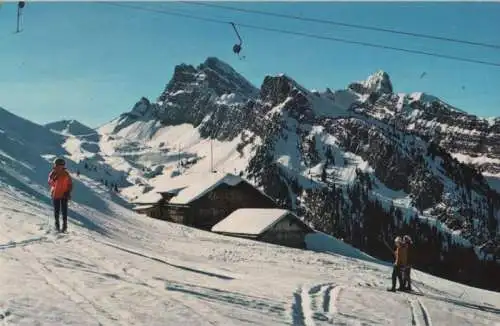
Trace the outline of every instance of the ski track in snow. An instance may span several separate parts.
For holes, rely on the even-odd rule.
[[[409,297],[407,297],[408,302],[410,306],[411,316],[411,324],[417,326],[432,326],[432,324],[429,313],[428,312],[421,300]]]
[[[431,321],[430,316],[426,308],[420,299],[416,299],[416,301],[421,311],[424,322],[426,326],[432,326],[432,322]]]
[[[48,284],[60,293],[67,297],[74,302],[84,311],[90,316],[94,316],[100,324],[113,324],[126,325],[110,312],[104,309],[93,300],[86,296],[80,291],[58,276],[44,263],[28,249],[23,248],[25,252],[27,252],[35,258],[30,260],[30,265],[24,265],[44,278]]]
[[[233,277],[210,272],[184,266],[178,264],[174,264],[162,259],[148,255],[120,246],[106,242],[95,240],[100,243],[129,253],[135,255],[161,263],[167,265],[178,268],[182,270],[188,271],[205,275],[217,278],[226,280],[230,280],[234,279]]]
[[[281,303],[270,300],[266,298],[255,297],[245,294],[222,290],[215,288],[193,284],[184,283],[166,279],[159,277],[154,277],[155,280],[164,282],[165,290],[171,293],[177,293],[184,298],[195,297],[209,304],[219,302],[226,303],[241,307],[250,310],[254,310],[260,313],[268,315],[271,314],[281,317],[285,309]]]
[[[23,252],[31,256],[31,259],[19,260],[19,261],[23,266],[30,270],[35,274],[41,276],[44,280],[46,284],[62,295],[66,297],[71,301],[77,304],[78,307],[85,313],[91,316],[94,316],[101,326],[104,320],[116,322],[118,319],[114,317],[108,312],[99,307],[85,296],[59,277],[36,255],[26,247],[21,247]],[[9,237],[4,232],[0,231],[0,234],[5,237]],[[11,257],[14,257],[10,254],[7,254]],[[15,242],[11,240],[10,242]]]
[[[332,289],[331,295],[329,299],[329,310],[332,314],[336,314],[338,311],[337,304],[336,304],[339,298],[340,292],[342,291],[343,287],[338,286]]]
[[[97,316],[101,313],[100,318],[96,318],[100,325],[102,324],[102,320],[110,320],[117,321],[118,319],[112,316],[107,312],[97,306],[85,296],[76,290],[70,285],[63,280],[55,273],[30,250],[27,246],[24,245],[20,247],[24,253],[29,255],[32,258],[23,260],[19,259],[18,261],[25,267],[30,270],[35,274],[41,276],[50,287],[75,303],[87,314],[93,316]],[[34,239],[22,241],[18,241],[10,240],[9,243],[15,244],[9,248],[17,247],[18,244],[32,243],[35,238]],[[0,234],[5,238],[11,238],[4,232],[0,230]],[[39,237],[38,240],[41,239],[48,239],[48,237]],[[7,253],[8,256],[15,257],[11,254]],[[104,318],[102,318],[102,314],[104,314]]]
[[[44,279],[47,285],[76,304],[83,312],[89,316],[94,316],[99,325],[130,325],[107,310],[103,309],[99,302],[91,299],[80,291],[57,275],[47,262],[43,262],[40,258],[27,248],[22,248],[22,251],[30,255],[33,259],[28,259],[29,264],[21,260],[21,264]],[[148,292],[160,300],[165,294],[151,285],[151,281],[141,279],[134,276],[123,269],[123,276],[119,275],[104,268],[104,271],[95,272],[91,269],[98,266],[97,262],[91,260],[86,263],[83,261],[64,257],[60,258],[56,257],[52,265],[61,268],[66,268],[83,271],[89,273],[93,273],[116,280],[128,282],[146,287]],[[200,312],[190,306],[187,300],[169,298],[169,300],[174,301],[182,306],[192,314],[197,315],[200,320],[206,320],[212,325],[217,325],[218,323],[211,320],[206,316],[213,316],[218,314],[214,311],[205,309],[204,314],[200,314]],[[8,310],[0,315],[0,320],[10,315],[11,311]],[[58,240],[68,235],[56,234],[53,240]],[[1,236],[7,237],[5,233],[0,231]],[[44,238],[49,240],[49,236]],[[127,280],[127,277],[131,277],[131,279]],[[71,241],[68,238],[66,242]],[[87,262],[90,259],[86,257]],[[11,240],[12,243],[17,243]]]
[[[123,275],[119,275],[111,272],[105,273],[113,278],[114,278],[129,282],[132,284],[140,285],[145,287],[147,292],[153,295],[158,299],[163,297],[166,294],[154,285],[152,280],[138,277],[131,273],[125,268],[122,268]],[[210,309],[205,309],[201,312],[195,309],[190,306],[188,301],[184,300],[181,298],[169,298],[169,300],[173,301],[178,304],[185,308],[191,313],[202,319],[206,320],[209,324],[217,326],[218,322],[212,320],[214,315],[217,316],[218,314],[214,311]],[[137,255],[137,253],[130,251],[125,250],[122,248],[100,241],[100,243],[114,247],[118,249],[123,250],[131,254]],[[147,255],[138,255],[147,259],[151,259],[156,260],[155,258],[148,257]],[[207,316],[211,316],[210,318]]]
[[[414,301],[408,298],[409,299],[407,299],[410,306],[411,320],[411,325],[414,326],[420,326],[420,325],[417,321],[415,311],[416,310],[415,307]]]
[[[37,236],[39,237],[30,238],[23,240],[16,241],[12,241],[12,240],[7,243],[3,244],[0,244],[0,250],[11,248],[26,246],[34,243],[48,240],[48,237],[44,236]]]
[[[335,323],[338,312],[337,303],[340,293],[344,287],[329,283],[318,284],[309,288],[305,287],[299,287],[294,293],[291,309],[292,319],[293,324],[307,326],[320,325],[324,323],[330,324]]]

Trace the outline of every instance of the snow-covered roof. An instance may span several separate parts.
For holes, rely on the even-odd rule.
[[[162,198],[162,197],[158,192],[154,191],[150,191],[138,197],[137,199],[133,200],[133,203],[145,203],[150,204],[159,202]]]
[[[254,235],[258,235],[263,233],[274,225],[290,212],[284,209],[265,209],[243,208],[235,211],[211,228],[213,232],[228,233]]]
[[[230,173],[212,173],[208,174],[205,174],[201,177],[199,174],[197,179],[188,178],[191,182],[174,197],[168,203],[175,204],[188,204],[193,201],[203,196],[210,191],[215,188],[224,183],[231,186],[234,186],[245,180],[240,177]],[[177,178],[182,178],[181,176]],[[182,182],[183,180],[179,180]]]
[[[134,210],[141,210],[153,208],[153,205],[139,205],[132,208]]]
[[[241,182],[246,182],[270,200],[273,201],[275,200],[263,192],[241,177],[230,173],[221,172],[209,173],[197,173],[187,173],[175,177],[165,178],[161,179],[161,184],[156,184],[155,192],[160,193],[170,193],[176,195],[169,202],[170,204],[181,205],[186,205],[203,196],[215,188],[224,183],[234,187]]]
[[[162,193],[166,193],[174,195],[178,195],[180,191],[181,191],[187,187],[188,186],[183,186],[181,187],[170,189],[159,191],[157,192]]]

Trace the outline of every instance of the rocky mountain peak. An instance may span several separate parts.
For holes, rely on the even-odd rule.
[[[368,90],[370,92],[378,92],[384,94],[389,94],[393,92],[393,87],[389,75],[385,72],[380,70],[368,77],[366,81],[364,81],[364,85]]]
[[[212,93],[217,96],[221,96],[225,94],[235,94],[240,97],[245,98],[254,98],[258,96],[258,89],[228,64],[215,57],[208,57],[204,62],[195,67],[191,65],[183,63],[176,66],[172,78],[167,85],[164,92],[159,96],[158,101],[163,102],[170,96],[181,91],[186,92],[193,92]]]
[[[229,78],[237,77],[242,81],[247,82],[249,87],[253,87],[248,81],[231,66],[225,62],[221,60],[216,57],[208,57],[205,61],[197,67],[198,70],[206,72],[208,69],[212,70],[216,72],[220,75]]]
[[[258,95],[258,90],[250,82],[227,63],[215,57],[208,57],[205,62],[199,65],[198,69],[205,77],[209,88],[213,89],[218,96],[234,93],[244,97],[253,98]]]
[[[185,64],[183,63],[175,66],[173,75],[171,79],[167,85],[165,91],[172,92],[179,91],[177,90],[182,90],[189,86],[189,84],[196,80],[195,75],[197,72],[196,68],[191,65]]]
[[[262,83],[260,93],[260,97],[263,101],[271,103],[273,106],[284,101],[291,96],[295,96],[299,93],[306,94],[310,92],[307,90],[290,77],[284,74],[279,74],[281,75],[273,76],[267,75]]]
[[[152,105],[148,98],[142,97],[133,107],[129,114],[136,116],[142,117],[147,116],[151,113],[151,109]]]
[[[392,83],[388,74],[382,70],[378,70],[378,71],[368,77],[366,80],[352,83],[347,87],[360,94],[369,94],[376,93],[380,95],[385,94],[392,94],[393,90]]]

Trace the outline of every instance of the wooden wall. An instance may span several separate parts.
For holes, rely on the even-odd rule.
[[[306,226],[299,220],[294,216],[289,214],[259,237],[258,240],[266,242],[285,246],[290,247],[302,249],[306,249],[305,236],[309,233],[313,232],[313,230]]]
[[[167,211],[166,207],[162,206],[159,203],[152,208],[147,211],[146,215],[153,218],[165,220],[167,215]]]
[[[245,182],[242,182],[233,187],[225,184],[221,185],[204,196],[196,200],[190,204],[191,208],[186,219],[187,224],[202,229],[209,230],[216,224],[237,209],[242,208],[278,208],[277,204],[272,200],[261,193],[251,185]]]

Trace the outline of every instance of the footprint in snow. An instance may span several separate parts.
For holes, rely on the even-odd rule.
[[[2,313],[0,313],[0,320],[2,320],[6,318],[11,315],[10,311],[6,310],[8,311],[6,311]]]

